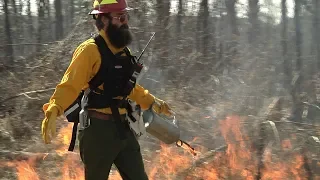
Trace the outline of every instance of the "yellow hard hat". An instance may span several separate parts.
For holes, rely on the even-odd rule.
[[[89,15],[93,15],[106,13],[115,12],[121,12],[130,10],[131,8],[128,7],[127,4],[126,0],[94,0],[93,6],[93,10],[89,13]]]

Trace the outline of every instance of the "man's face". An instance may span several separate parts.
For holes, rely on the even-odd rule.
[[[106,32],[108,36],[110,41],[114,46],[118,48],[122,48],[128,45],[132,42],[132,35],[130,31],[129,32],[128,20],[129,16],[128,16],[127,12],[123,12],[119,13],[111,13],[109,17],[109,21],[108,26]]]

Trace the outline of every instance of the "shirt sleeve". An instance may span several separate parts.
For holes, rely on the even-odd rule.
[[[150,93],[149,92],[148,90],[144,89],[141,85],[137,84],[136,85],[134,89],[133,89],[128,97],[130,99],[134,101],[141,106],[142,110],[146,110],[147,109],[151,106],[154,101],[155,97]]]
[[[60,83],[56,87],[54,94],[51,97],[49,103],[49,110],[53,106],[58,107],[58,115],[62,115],[64,110],[72,104],[79,94],[81,90],[88,86],[89,80],[96,74],[97,70],[101,63],[101,59],[99,63],[99,54],[98,50],[96,46],[93,41],[93,43],[88,43],[80,45],[74,52],[72,60],[63,77]]]

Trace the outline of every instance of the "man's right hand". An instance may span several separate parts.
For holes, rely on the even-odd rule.
[[[52,106],[48,109],[47,110],[48,106],[45,104],[43,108],[45,111],[45,118],[43,119],[41,129],[42,133],[42,137],[45,143],[48,144],[50,143],[52,139],[56,136],[56,122],[58,111],[58,109],[54,106]]]

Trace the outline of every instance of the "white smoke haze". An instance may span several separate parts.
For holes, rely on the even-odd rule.
[[[282,22],[281,1],[273,0],[260,0],[257,18],[249,15],[255,6],[249,7],[247,0],[237,1],[232,9],[232,0],[187,0],[155,1],[144,0],[140,1],[129,1],[129,5],[136,8],[131,12],[130,27],[135,39],[129,47],[135,55],[139,55],[154,31],[156,34],[142,57],[145,66],[138,82],[156,96],[168,102],[176,113],[181,133],[181,137],[195,147],[200,148],[201,155],[212,153],[214,149],[222,147],[221,154],[213,155],[201,163],[186,151],[173,145],[165,146],[158,140],[150,136],[140,141],[148,173],[153,179],[179,179],[220,179],[226,178],[259,179],[255,176],[261,172],[263,179],[280,179],[280,175],[289,179],[310,178],[312,174],[315,179],[320,177],[317,173],[319,155],[316,138],[320,136],[319,123],[320,76],[318,72],[319,52],[315,22],[312,6],[313,0],[301,5],[300,22],[296,27],[294,0],[287,1],[287,29],[283,35],[284,22]],[[5,162],[0,161],[0,179],[14,179],[20,177],[17,162],[33,162],[30,172],[41,178],[54,177],[60,178],[56,173],[81,175],[82,169],[81,163],[75,154],[65,154],[67,139],[71,132],[63,118],[58,125],[59,135],[54,144],[49,146],[43,144],[40,135],[40,123],[43,117],[42,105],[47,102],[55,87],[69,64],[74,50],[79,44],[90,37],[92,33],[97,33],[92,18],[87,16],[91,1],[77,1],[73,25],[69,16],[70,1],[63,2],[63,23],[56,20],[53,1],[49,1],[51,6],[51,21],[45,13],[44,21],[38,21],[36,16],[32,17],[34,30],[28,26],[29,20],[26,16],[24,22],[18,23],[11,17],[12,46],[0,46],[1,57],[0,66],[1,83],[0,114],[0,156]],[[55,38],[56,28],[59,24],[64,28],[64,36],[60,39]],[[8,39],[5,28],[0,28],[1,37],[6,44]],[[13,60],[8,60],[4,57],[11,53],[7,47],[13,47]],[[31,1],[33,15],[38,13],[35,1]],[[263,137],[260,126],[262,122],[268,127]],[[269,120],[274,122],[278,133],[274,133]],[[72,164],[77,164],[77,171],[68,169]],[[47,154],[45,159],[40,158],[34,153]],[[63,163],[68,171],[62,171],[59,163]],[[5,22],[5,14],[0,14],[1,22]],[[262,159],[265,163],[264,169],[259,163]],[[277,139],[275,134],[279,134],[280,145]],[[264,143],[261,151],[259,142]],[[36,90],[47,90],[42,93]],[[183,2],[181,10],[179,2]],[[301,32],[301,38],[296,32]],[[112,176],[115,180],[119,176]],[[73,179],[67,176],[66,180]],[[231,3],[231,7],[225,3]],[[5,27],[5,23],[0,24]]]

